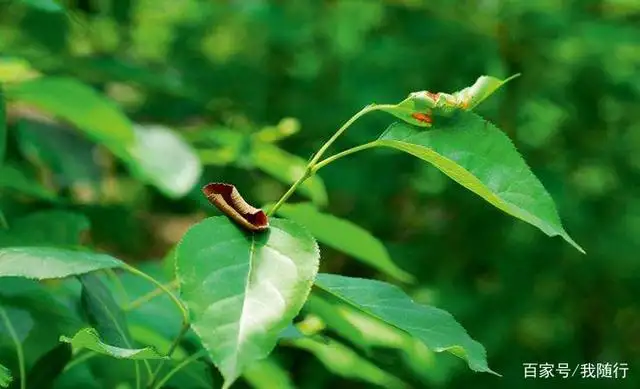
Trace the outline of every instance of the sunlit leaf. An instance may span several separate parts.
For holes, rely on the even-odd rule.
[[[414,278],[408,273],[398,267],[391,259],[383,244],[366,230],[349,221],[321,212],[310,203],[301,203],[297,204],[284,204],[277,210],[278,214],[305,226],[317,240],[335,249],[348,254],[388,275],[402,281],[410,281]],[[264,207],[269,209],[272,205]]]
[[[549,236],[559,235],[583,253],[582,248],[573,241],[563,228],[552,198],[532,172],[515,148],[509,138],[492,124],[472,112],[460,112],[451,118],[440,118],[431,130],[421,131],[416,127],[401,123],[396,123],[390,126],[375,143],[379,146],[389,147],[406,152],[432,164],[454,180],[506,213],[525,221],[537,227]]]
[[[273,143],[290,136],[298,132],[300,128],[300,124],[299,121],[293,118],[284,118],[275,126],[268,126],[261,129],[253,134],[252,135],[254,138],[262,142]]]
[[[261,170],[286,184],[292,184],[304,174],[307,163],[304,159],[289,153],[278,147],[272,144],[255,141],[252,142],[251,153],[255,167]],[[309,198],[316,204],[321,206],[327,204],[327,193],[323,182],[318,175],[313,175],[298,187],[298,192],[303,195]]]
[[[326,339],[326,342],[322,342],[308,338],[289,341],[289,345],[309,351],[315,356],[333,373],[343,377],[376,385],[382,388],[410,388],[402,380],[383,370],[370,361],[361,356],[351,348],[333,339]]]
[[[74,349],[87,349],[105,355],[120,359],[165,359],[167,357],[160,354],[151,347],[147,347],[139,349],[133,349],[117,347],[104,343],[95,329],[91,328],[86,328],[81,330],[71,338],[64,336],[60,338],[61,341],[72,345]]]
[[[315,240],[302,228],[293,222],[280,219],[272,219],[269,230],[254,233],[243,230],[225,217],[215,217],[206,219],[193,227],[185,234],[176,251],[176,267],[181,289],[181,295],[191,313],[192,327],[201,339],[210,356],[225,378],[225,388],[229,387],[250,364],[269,355],[282,332],[298,313],[305,301],[318,269],[319,253]]]
[[[84,274],[90,272],[103,269],[122,267],[123,263],[117,259],[107,255],[95,253],[75,251],[46,247],[13,247],[0,249],[0,277],[22,277],[36,279],[62,278],[67,276]]]
[[[44,77],[27,81],[7,87],[6,93],[12,99],[33,105],[71,123],[86,133],[96,141],[104,144],[118,155],[124,148],[134,145],[136,139],[131,123],[116,105],[90,87],[71,78],[53,77]]]
[[[40,74],[31,67],[28,61],[20,58],[2,57],[0,60],[0,82],[4,82],[8,83],[13,82],[18,82],[37,77]]]
[[[141,179],[155,186],[166,195],[174,198],[183,196],[189,192],[198,181],[202,170],[199,158],[191,147],[176,133],[165,127],[156,125],[150,126],[144,126],[136,125],[135,130],[135,144],[127,150],[124,159],[132,171]]]
[[[329,274],[319,274],[316,281],[316,285],[325,291],[368,314],[373,316],[406,332],[422,342],[430,349],[436,352],[447,351],[467,361],[470,368],[475,371],[494,373],[488,368],[485,348],[470,337],[461,325],[447,312],[437,308],[414,303],[403,291],[394,286],[380,281],[348,277]]]

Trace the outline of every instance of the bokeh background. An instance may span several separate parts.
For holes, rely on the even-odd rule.
[[[549,238],[533,227],[505,215],[421,161],[398,153],[368,151],[341,160],[319,172],[328,193],[327,211],[365,227],[385,243],[396,263],[419,279],[414,285],[402,285],[416,300],[448,310],[488,352],[490,366],[504,377],[470,373],[461,361],[434,381],[417,378],[398,365],[375,361],[416,387],[469,388],[562,388],[640,387],[640,108],[640,3],[636,0],[446,0],[290,1],[98,0],[66,1],[67,13],[57,13],[7,0],[0,2],[0,55],[22,59],[38,72],[81,79],[116,101],[134,122],[162,124],[182,133],[197,149],[205,168],[201,181],[233,182],[251,203],[264,204],[276,200],[287,187],[286,180],[260,163],[285,171],[293,154],[306,161],[346,119],[368,103],[397,103],[413,90],[455,91],[473,83],[482,73],[500,77],[523,73],[477,109],[506,132],[553,197],[567,231],[587,250],[583,256],[559,238]],[[36,147],[11,135],[7,158],[91,218],[91,241],[100,248],[133,262],[163,257],[189,225],[213,210],[201,200],[198,189],[178,201],[131,177],[114,160],[95,162],[85,139],[76,136],[61,148]],[[628,362],[628,377],[623,380],[523,380],[523,362],[551,363]],[[276,355],[299,388],[367,388],[371,385],[335,375],[311,354],[283,348]],[[223,130],[245,135],[276,125],[297,127],[293,120],[297,120],[300,130],[276,143],[285,156],[270,162],[247,157],[246,144],[225,138]],[[360,120],[336,144],[335,151],[375,139],[393,119],[379,112]],[[330,248],[323,248],[323,270],[352,276],[385,278],[367,267]],[[3,195],[3,207],[9,221],[31,210],[57,206]],[[10,106],[11,120],[30,114]]]

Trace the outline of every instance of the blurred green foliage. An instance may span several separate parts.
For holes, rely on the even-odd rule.
[[[418,387],[428,384],[448,388],[547,388],[547,382],[523,379],[523,363],[627,362],[631,373],[625,380],[606,381],[606,386],[636,388],[640,383],[636,370],[640,365],[640,261],[640,55],[640,3],[633,0],[499,1],[345,0],[305,2],[265,0],[203,1],[138,0],[58,1],[67,9],[62,13],[52,1],[0,1],[0,82],[30,76],[33,71],[86,82],[118,103],[132,122],[166,126],[182,133],[205,165],[201,181],[233,182],[252,204],[274,202],[296,177],[297,170],[346,118],[370,102],[397,102],[415,90],[450,91],[469,85],[479,74],[523,74],[478,109],[507,132],[555,200],[567,231],[588,251],[585,257],[558,238],[550,240],[535,228],[500,213],[429,166],[409,156],[385,157],[386,151],[365,152],[342,160],[320,171],[320,179],[299,191],[299,198],[327,205],[328,211],[369,230],[384,242],[396,264],[417,279],[406,288],[416,301],[446,308],[488,351],[490,366],[504,377],[472,373],[454,360],[447,369],[420,374],[421,368],[402,363],[403,356],[373,353],[356,360],[342,344],[354,341],[342,333],[334,344],[306,340],[296,348],[280,348],[273,356],[299,388],[372,387],[349,379],[350,369],[330,358],[341,358],[354,369],[368,369],[373,379],[393,388],[399,378]],[[29,212],[52,209],[80,211],[90,219],[92,244],[132,260],[164,257],[188,226],[209,209],[196,186],[188,196],[176,201],[170,188],[153,177],[154,165],[132,176],[127,173],[128,151],[113,151],[124,163],[111,157],[108,141],[98,145],[22,106],[8,106],[10,126],[2,175],[0,205],[10,225],[27,226],[38,219]],[[322,270],[360,277],[377,276],[371,268],[323,246]],[[380,114],[357,123],[336,143],[341,149],[374,139],[389,120]],[[261,388],[268,376],[292,386],[271,358],[248,374],[245,383]],[[603,380],[555,378],[551,383],[564,388],[601,388]],[[52,103],[63,103],[67,95],[49,96]],[[0,157],[4,139],[0,130]]]

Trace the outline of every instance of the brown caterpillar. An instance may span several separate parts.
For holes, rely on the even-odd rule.
[[[263,231],[269,227],[268,218],[264,211],[258,208],[253,207],[244,200],[234,185],[223,183],[210,183],[202,188],[202,191],[209,201],[219,209],[227,216],[244,228],[251,231]]]

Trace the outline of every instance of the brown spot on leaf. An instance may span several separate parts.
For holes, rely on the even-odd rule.
[[[234,185],[223,183],[210,183],[203,187],[202,191],[209,201],[235,222],[244,228],[251,231],[262,231],[269,227],[268,218],[264,211],[258,208],[253,207],[244,200]]]
[[[420,112],[417,113],[413,113],[411,116],[415,119],[421,122],[428,123],[428,124],[432,123],[432,117],[424,113],[418,113]]]

